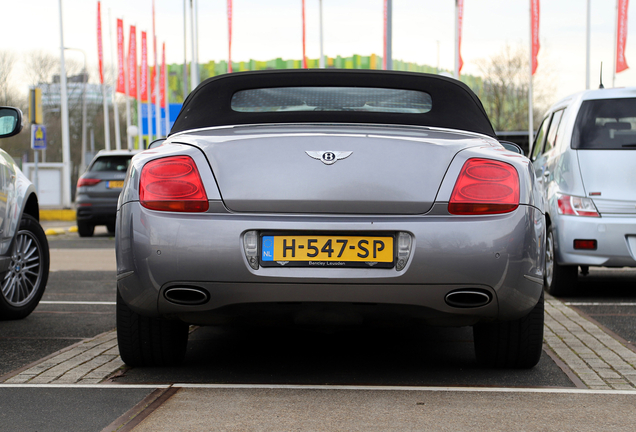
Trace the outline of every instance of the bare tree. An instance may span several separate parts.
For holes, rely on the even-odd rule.
[[[10,51],[0,51],[0,97],[3,105],[10,105],[13,99],[13,94],[10,82],[10,78],[14,67],[16,63],[16,55]]]
[[[495,130],[502,131],[508,131],[515,130],[524,131],[528,129],[528,97],[529,81],[528,53],[526,49],[519,47],[514,48],[506,45],[500,53],[488,59],[483,59],[477,63],[483,77],[483,85],[477,92],[489,116]],[[533,109],[534,127],[537,127],[546,106],[553,102],[549,99],[553,93],[550,80],[540,80],[533,78]],[[546,65],[542,65],[542,75],[550,76],[550,72]]]
[[[478,66],[484,79],[480,96],[485,108],[488,113],[495,130],[522,130],[527,129],[527,109],[528,105],[527,98],[528,93],[527,72],[527,56],[522,48],[514,49],[506,45],[500,53],[488,59],[479,61]]]
[[[39,50],[28,52],[23,58],[24,68],[26,76],[30,85],[34,86],[51,82],[53,75],[59,71],[59,57],[47,52]]]

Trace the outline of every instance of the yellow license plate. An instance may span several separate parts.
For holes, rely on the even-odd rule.
[[[261,262],[266,266],[270,264],[282,265],[291,264],[291,266],[320,266],[331,267],[364,266],[392,267],[394,259],[394,240],[392,236],[353,236],[331,235],[263,235],[261,245]]]
[[[123,188],[124,184],[124,183],[123,179],[122,181],[109,181],[108,184],[108,188],[119,188],[119,189]]]

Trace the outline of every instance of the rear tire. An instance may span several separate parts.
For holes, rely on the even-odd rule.
[[[544,296],[542,291],[539,301],[529,314],[517,320],[479,324],[473,327],[474,344],[477,360],[482,366],[498,368],[532,368],[537,364],[541,356],[543,344],[544,304]]]
[[[549,225],[546,240],[545,275],[544,278],[544,288],[547,293],[556,297],[566,296],[573,293],[576,287],[578,276],[578,266],[567,266],[559,265],[556,260],[555,247],[556,245],[554,232],[552,226]]]
[[[37,220],[28,214],[23,214],[18,231],[11,247],[11,263],[9,269],[0,283],[0,320],[12,320],[25,318],[36,308],[44,292],[48,280],[49,270],[49,249],[45,233]]]
[[[80,237],[92,237],[94,233],[94,230],[95,226],[85,221],[77,221],[78,233]]]
[[[122,360],[128,365],[133,367],[154,366],[175,366],[181,363],[184,359],[187,347],[188,333],[189,326],[182,322],[141,316],[127,306],[118,291],[117,296],[117,314],[116,312],[118,346]]]
[[[115,234],[116,228],[116,222],[114,221],[106,223],[106,227],[108,232],[108,234],[112,235]]]

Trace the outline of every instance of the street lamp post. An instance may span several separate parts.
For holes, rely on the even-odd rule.
[[[64,58],[63,20],[63,13],[62,0],[59,0],[60,43],[60,75],[61,97],[62,148],[63,170],[63,187],[62,200],[64,208],[70,208],[71,202],[70,148],[69,131],[68,107],[67,94],[67,85]]]
[[[88,75],[87,68],[86,53],[82,50],[77,48],[73,48],[65,47],[64,50],[70,50],[80,52],[83,56],[84,60],[84,64],[82,76],[83,89],[82,92],[82,141],[81,152],[80,173],[82,173],[86,166],[86,152],[87,130],[86,118],[87,116],[87,106],[86,99],[87,81]]]

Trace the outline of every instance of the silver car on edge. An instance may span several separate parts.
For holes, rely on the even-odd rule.
[[[39,205],[35,187],[23,173],[10,155],[3,150],[0,150],[0,302],[0,320],[12,320],[25,318],[36,308],[45,290],[49,273],[49,248],[45,233],[39,222]],[[0,107],[0,139],[14,136],[22,130],[22,114],[19,109],[12,107]]]
[[[564,98],[548,110],[539,129],[531,154],[538,181],[545,196],[547,228],[546,289],[551,295],[567,295],[576,287],[579,266],[585,275],[591,266],[620,267],[636,267],[636,109],[636,88],[624,88],[589,90]]]
[[[499,143],[480,101],[467,86],[453,79],[424,74],[380,71],[305,70],[248,72],[224,75],[206,80],[188,96],[165,144],[134,156],[118,203],[116,238],[117,264],[117,338],[122,359],[130,366],[174,365],[185,357],[189,324],[208,325],[273,322],[312,324],[352,324],[370,320],[396,320],[442,326],[473,326],[476,359],[485,366],[527,368],[538,363],[542,350],[545,222],[543,207],[530,160]]]

